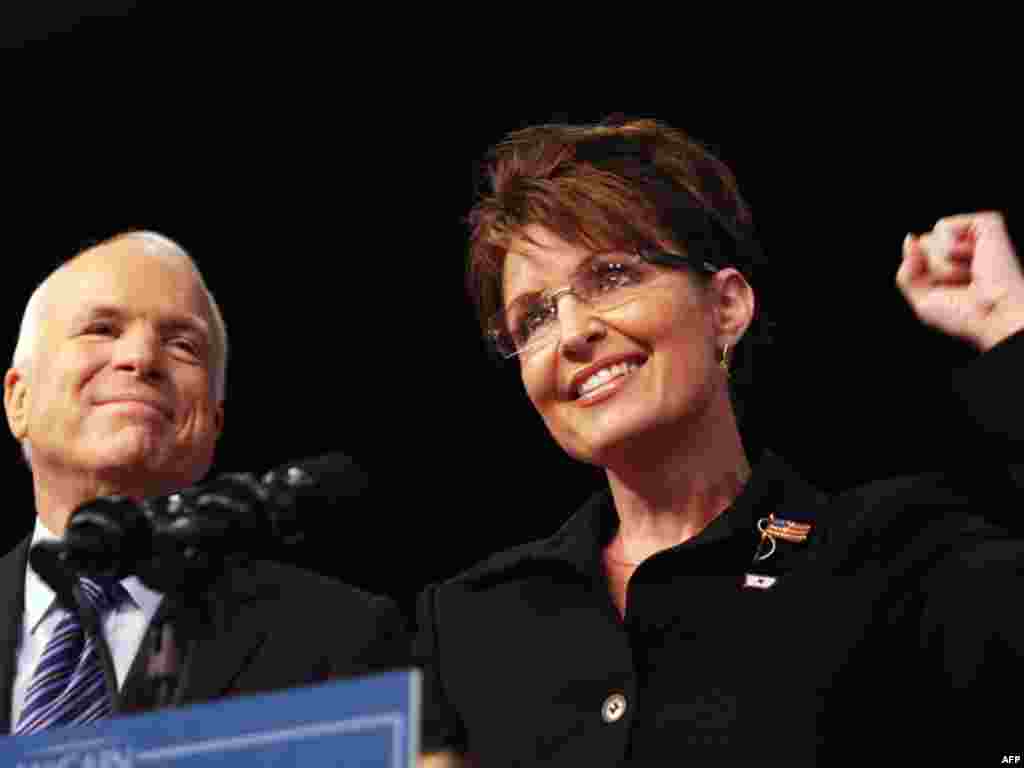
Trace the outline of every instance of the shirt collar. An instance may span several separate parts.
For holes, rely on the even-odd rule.
[[[147,624],[152,620],[163,597],[162,593],[151,589],[135,576],[131,576],[122,580],[121,584],[126,590],[133,603],[144,613]]]
[[[24,623],[30,634],[34,633],[40,623],[51,611],[56,609],[57,601],[55,592],[39,575],[32,566],[29,558],[25,576],[25,594]],[[150,589],[134,576],[120,580],[135,606],[142,610],[148,622],[154,616],[162,598],[162,593]],[[39,541],[55,541],[61,538],[46,527],[37,516],[29,551]]]
[[[56,603],[56,596],[54,591],[38,574],[33,567],[29,557],[25,577],[25,599],[24,618],[25,626],[30,633],[34,633],[38,625]],[[37,516],[29,548],[29,552],[39,541],[54,541],[60,538],[46,527]]]

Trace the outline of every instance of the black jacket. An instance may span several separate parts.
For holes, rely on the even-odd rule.
[[[269,691],[322,682],[336,678],[409,665],[406,626],[392,600],[372,595],[308,571],[265,561],[254,561],[228,570],[205,599],[205,619],[194,629],[198,634],[195,657],[183,698],[185,704],[241,694]],[[0,615],[8,618],[0,633],[0,735],[9,734],[11,695],[24,600],[24,578],[29,538],[0,560]],[[142,711],[150,707],[152,690],[145,677],[146,654],[142,645],[121,690],[123,712]],[[163,599],[154,621],[166,614],[171,601]]]
[[[625,621],[620,619],[609,594],[600,554],[618,522],[609,492],[598,493],[552,537],[498,554],[450,581],[427,588],[420,599],[415,655],[425,671],[423,747],[468,750],[483,768],[510,765],[619,766],[690,766],[742,764],[819,765],[885,757],[890,743],[915,755],[934,755],[964,745],[982,760],[1021,750],[1024,728],[1003,701],[1020,693],[1024,660],[1024,524],[1019,467],[1024,432],[1017,406],[1024,333],[977,359],[960,383],[990,452],[967,470],[879,482],[830,499],[814,490],[779,458],[767,452],[756,462],[751,480],[732,506],[696,537],[645,561],[631,578]],[[752,561],[759,542],[758,523],[769,515],[812,526],[805,542],[776,541],[776,553],[761,562]]]

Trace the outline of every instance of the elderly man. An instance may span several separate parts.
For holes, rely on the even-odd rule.
[[[0,632],[0,730],[21,734],[56,725],[85,722],[110,712],[97,661],[100,652],[27,560],[32,543],[62,536],[72,512],[85,501],[114,494],[143,499],[197,484],[210,469],[223,423],[227,338],[219,309],[191,258],[174,242],[150,231],[122,234],[82,252],[51,274],[33,294],[26,309],[12,367],[4,378],[4,401],[9,428],[22,445],[32,473],[36,512],[35,531],[0,561],[0,615],[10,618]],[[288,687],[403,664],[406,657],[404,625],[393,602],[291,567],[256,561],[232,568],[217,581],[211,615],[198,629],[182,701],[197,701],[236,693]],[[151,703],[143,641],[148,626],[161,619],[169,601],[133,576],[113,584],[88,587],[110,649],[123,710],[143,709]],[[319,618],[327,609],[341,621],[323,622]]]

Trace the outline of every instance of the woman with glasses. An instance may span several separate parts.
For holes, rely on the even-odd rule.
[[[469,758],[475,766],[733,765],[748,757],[790,766],[877,755],[892,738],[925,754],[963,740],[995,752],[1013,749],[997,692],[1021,678],[1024,630],[1019,617],[1024,543],[993,509],[1020,502],[1022,428],[1018,396],[1024,333],[1024,278],[999,214],[975,214],[941,220],[932,232],[905,240],[897,282],[921,321],[973,343],[982,353],[958,380],[959,390],[982,430],[978,449],[998,451],[982,475],[957,472],[877,483],[830,499],[776,455],[746,442],[737,417],[738,364],[756,334],[758,303],[750,268],[758,256],[749,211],[728,168],[683,133],[656,121],[619,119],[593,126],[544,125],[512,133],[488,158],[490,187],[471,212],[469,282],[487,333],[501,355],[515,363],[528,397],[557,443],[573,458],[602,467],[608,482],[577,512],[552,508],[553,536],[497,554],[450,581],[428,587],[420,599],[417,654],[425,673],[422,741],[428,764]]]

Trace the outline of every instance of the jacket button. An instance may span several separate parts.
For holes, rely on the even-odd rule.
[[[625,697],[621,693],[616,693],[609,696],[604,702],[602,709],[602,718],[607,723],[612,723],[617,721],[625,714],[627,707],[627,702]]]

